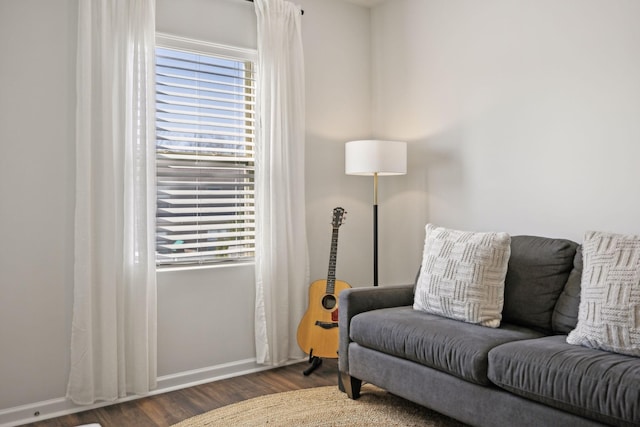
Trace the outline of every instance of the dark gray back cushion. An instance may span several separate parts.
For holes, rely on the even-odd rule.
[[[552,327],[554,331],[558,333],[567,334],[575,328],[577,324],[580,301],[581,283],[581,278],[583,269],[582,246],[580,245],[577,249],[573,264],[573,268],[570,274],[566,284],[556,304],[552,318]]]
[[[552,331],[552,315],[557,301],[566,283],[573,266],[573,262],[578,244],[569,240],[530,236],[513,236],[511,243],[511,255],[505,282],[505,293],[503,313],[503,321],[530,327],[546,331]]]

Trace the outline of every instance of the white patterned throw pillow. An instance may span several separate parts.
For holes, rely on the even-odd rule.
[[[414,309],[458,320],[490,327],[499,327],[501,319],[504,300],[504,285],[510,253],[510,234],[492,232],[482,233],[453,230],[427,224],[422,264],[414,299]]]
[[[640,236],[616,234],[600,232],[586,232],[583,244],[583,269],[581,285],[581,296],[577,326],[567,337],[567,343],[640,357]]]

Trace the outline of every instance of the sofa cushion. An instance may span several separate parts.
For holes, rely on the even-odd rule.
[[[631,425],[640,423],[640,364],[638,358],[566,344],[564,335],[509,343],[496,347],[489,352],[489,364],[488,377],[496,385],[515,394],[582,416],[617,425]]]
[[[350,328],[350,339],[363,346],[416,362],[477,384],[489,384],[487,373],[488,353],[493,347],[511,341],[541,337],[541,333],[519,326],[504,324],[499,328],[488,328],[451,319],[415,310],[408,306],[376,310],[360,313],[352,318]]]
[[[427,224],[422,264],[415,295],[414,308],[418,310],[484,326],[495,327],[500,325],[504,294],[504,282],[510,250],[510,236],[506,233],[477,233],[447,229]]]
[[[600,232],[586,232],[583,246],[583,258],[584,266],[581,284],[581,299],[577,327],[567,337],[567,343],[586,346],[640,357],[640,236],[615,234]]]
[[[503,321],[541,329],[547,331],[552,331],[552,316],[554,308],[572,269],[577,243],[568,240],[531,236],[513,236],[511,243],[511,254],[505,284]]]
[[[581,278],[583,269],[582,246],[580,245],[577,249],[573,264],[573,268],[569,276],[562,292],[559,297],[553,312],[552,321],[552,327],[554,332],[562,334],[567,334],[575,328],[577,324],[580,300],[581,284]]]

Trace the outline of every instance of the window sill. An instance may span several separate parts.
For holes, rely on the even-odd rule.
[[[256,263],[253,261],[247,261],[243,262],[225,262],[209,264],[197,265],[171,266],[160,266],[155,268],[157,273],[169,272],[182,271],[197,270],[210,269],[231,268],[246,267],[250,266],[253,267]]]

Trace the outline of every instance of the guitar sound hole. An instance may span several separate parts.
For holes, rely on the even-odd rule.
[[[323,299],[322,300],[322,304],[325,309],[329,310],[333,309],[336,305],[336,299],[334,295],[325,295]]]

